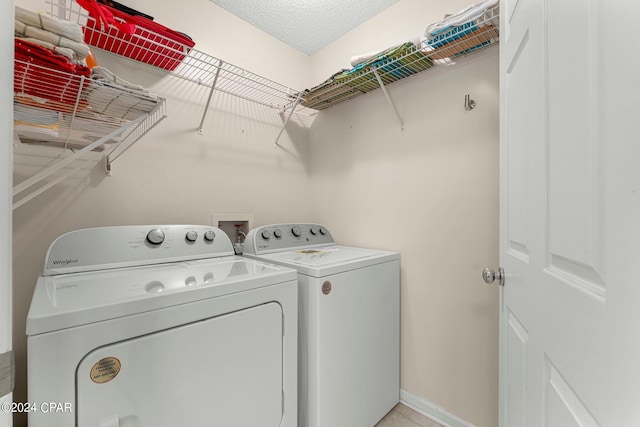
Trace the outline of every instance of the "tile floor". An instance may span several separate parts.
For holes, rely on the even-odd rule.
[[[373,427],[443,427],[443,426],[402,404],[398,404],[378,423]]]

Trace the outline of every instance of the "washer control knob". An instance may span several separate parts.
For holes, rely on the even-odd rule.
[[[213,242],[213,241],[215,237],[215,232],[212,230],[208,230],[204,233],[204,237],[205,241],[209,242]]]
[[[269,240],[271,236],[271,232],[270,231],[265,229],[261,233],[261,237],[265,240]]]
[[[324,227],[320,227],[319,230],[319,231],[321,235],[325,235],[327,232],[327,231]]]
[[[282,237],[282,231],[280,229],[276,229],[273,231],[273,235],[277,238],[278,238],[278,239]]]
[[[162,244],[165,238],[165,235],[163,231],[159,229],[152,229],[147,233],[146,240],[150,243],[156,245]]]
[[[197,232],[192,230],[191,230],[187,232],[185,236],[185,239],[190,242],[195,242],[198,236]]]
[[[298,226],[293,226],[291,230],[292,234],[296,237],[300,237],[302,233],[301,228]]]
[[[310,233],[315,236],[316,235],[317,235],[319,231],[317,227],[312,226],[310,229]]]

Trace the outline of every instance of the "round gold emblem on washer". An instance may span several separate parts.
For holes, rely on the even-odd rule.
[[[114,379],[119,373],[121,369],[121,363],[118,358],[112,357],[107,357],[102,359],[95,363],[91,369],[90,373],[90,377],[93,382],[99,384],[106,383]]]

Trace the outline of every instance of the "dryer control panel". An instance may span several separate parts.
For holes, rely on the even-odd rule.
[[[250,254],[261,254],[292,249],[299,249],[307,247],[312,247],[333,245],[334,241],[328,229],[321,225],[317,224],[274,224],[256,228],[250,231],[245,241],[244,252]]]
[[[210,258],[234,255],[232,243],[226,234],[215,227],[199,225],[142,225],[138,226],[118,226],[82,229],[65,234],[57,238],[51,245],[47,254],[43,275],[51,275],[145,265]]]

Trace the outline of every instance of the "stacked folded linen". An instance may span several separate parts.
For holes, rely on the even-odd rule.
[[[488,10],[496,6],[499,2],[499,0],[487,0],[482,2],[471,5],[460,11],[455,14],[446,16],[444,20],[429,25],[425,31],[425,36],[429,39],[435,38],[439,35],[448,31],[455,27],[481,20]]]
[[[14,103],[14,129],[18,136],[30,140],[45,141],[54,139],[58,137],[59,119],[59,113],[49,110],[25,106],[20,104]]]
[[[356,87],[359,91],[366,92],[378,88],[379,85],[375,76],[371,70],[374,68],[380,70],[379,74],[383,82],[387,84],[420,71],[430,68],[433,64],[430,59],[417,49],[416,43],[410,41],[387,49],[372,56],[368,59],[360,63],[336,77],[336,81],[341,81],[350,86]]]
[[[72,63],[64,55],[33,43],[16,38],[14,42],[15,46],[14,93],[42,98],[60,103],[73,105],[76,101],[78,93],[85,85],[81,77],[90,77],[90,71],[87,67]]]
[[[85,91],[84,96],[90,106],[92,111],[112,117],[127,120],[132,120],[141,116],[154,110],[160,102],[159,98],[149,93],[148,90],[138,85],[130,83],[114,74],[110,71],[102,67],[96,66],[91,71],[92,80],[89,86]]]
[[[83,37],[82,28],[77,24],[72,22],[59,20],[23,8],[16,5],[15,10],[14,32],[17,37],[28,39],[33,43],[39,44],[50,49],[51,47],[68,57],[71,62],[81,65],[86,65],[85,59],[89,53],[89,48],[83,41]],[[29,39],[36,39],[37,41]]]
[[[337,99],[344,100],[349,99],[361,94],[361,92],[351,87],[339,83],[335,81],[336,77],[344,73],[347,69],[342,69],[332,75],[323,82],[322,83],[304,91],[304,98],[301,104],[306,107],[312,108],[317,110],[321,110],[330,107],[335,103]]]
[[[71,40],[78,42],[82,42],[83,35],[81,27],[77,24],[73,22],[60,20],[44,15],[39,12],[34,12],[15,5],[15,19],[26,24],[27,25],[39,28],[43,30],[48,31]]]
[[[488,0],[469,6],[453,15],[448,15],[441,21],[429,25],[421,38],[421,50],[437,63],[451,63],[450,57],[467,53],[498,40],[498,34],[497,30],[498,22],[497,14],[491,13],[491,10],[497,6],[499,0]]]

